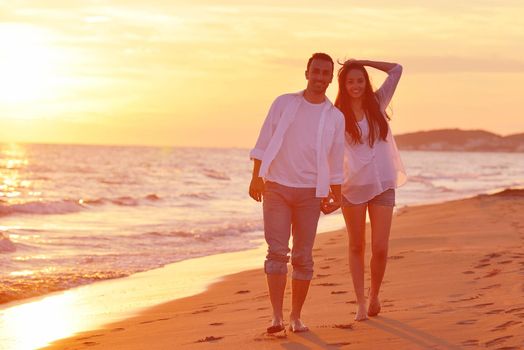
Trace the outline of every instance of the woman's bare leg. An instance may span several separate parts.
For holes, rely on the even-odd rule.
[[[366,298],[364,292],[364,267],[365,243],[366,208],[367,204],[357,206],[343,207],[342,210],[346,224],[349,240],[349,246],[348,250],[350,270],[352,277],[353,284],[357,301],[357,310],[355,320],[360,321],[367,319],[366,312]]]
[[[386,267],[388,254],[389,241],[390,231],[392,219],[393,207],[387,206],[369,205],[369,213],[371,225],[371,236],[372,256],[370,265],[371,267],[371,284],[369,298],[369,303],[368,316],[375,316],[379,313],[381,308],[379,298],[378,298]]]

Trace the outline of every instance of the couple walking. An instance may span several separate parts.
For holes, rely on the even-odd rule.
[[[334,62],[328,54],[314,53],[308,62],[305,74],[307,85],[305,90],[279,96],[272,104],[250,156],[254,161],[253,174],[248,193],[254,200],[263,202],[264,232],[268,250],[264,265],[273,313],[272,324],[267,328],[268,334],[284,331],[283,305],[284,293],[287,281],[287,264],[291,256],[292,267],[292,300],[289,327],[292,332],[301,332],[309,330],[301,319],[301,312],[313,275],[312,253],[320,212],[329,213],[341,207],[349,236],[349,263],[357,301],[356,320],[361,321],[380,312],[379,292],[386,266],[389,235],[395,198],[395,188],[405,182],[406,176],[388,122],[389,118],[385,111],[390,102],[402,72],[402,67],[396,63],[356,60],[347,60],[338,71],[338,94],[334,105],[327,99],[325,92],[333,78]],[[364,263],[366,210],[369,212],[372,231],[371,283],[367,305],[364,290]],[[389,76],[378,90],[373,91],[365,66],[386,72]],[[293,242],[290,257],[289,240],[292,234]]]

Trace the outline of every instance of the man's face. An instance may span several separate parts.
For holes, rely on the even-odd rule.
[[[332,65],[329,61],[318,59],[313,59],[308,70],[306,72],[306,78],[308,81],[307,90],[316,94],[324,94],[332,80],[333,76],[333,70]]]

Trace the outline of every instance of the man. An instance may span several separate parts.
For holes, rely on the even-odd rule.
[[[255,147],[250,151],[250,156],[254,161],[253,174],[249,190],[250,196],[257,201],[263,201],[264,231],[268,249],[264,266],[273,312],[273,318],[271,326],[267,328],[268,333],[275,333],[284,330],[283,310],[283,301],[287,278],[287,271],[290,231],[293,235],[293,247],[291,253],[291,262],[293,266],[292,283],[292,306],[290,316],[290,330],[294,332],[303,332],[309,330],[301,320],[301,312],[313,274],[312,252],[321,206],[326,213],[337,208],[341,198],[341,185],[343,181],[344,126],[344,115],[327,99],[325,92],[332,80],[334,67],[331,57],[323,53],[316,53],[309,59],[305,73],[307,87],[303,92],[281,95],[274,101],[265,120]]]

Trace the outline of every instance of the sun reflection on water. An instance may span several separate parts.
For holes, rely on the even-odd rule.
[[[39,302],[35,303],[24,304],[4,310],[0,322],[0,328],[5,332],[10,335],[10,339],[17,339],[9,344],[4,344],[6,349],[15,350],[24,350],[40,348],[54,340],[62,338],[71,335],[78,326],[78,320],[72,307],[75,300],[75,295],[65,293],[58,298],[53,296],[44,299]]]
[[[31,187],[32,182],[30,180],[24,179],[21,174],[24,168],[28,166],[29,162],[26,150],[23,146],[15,144],[7,144],[1,146],[0,151],[0,201],[9,203],[13,201],[13,199],[23,197],[23,191]]]

